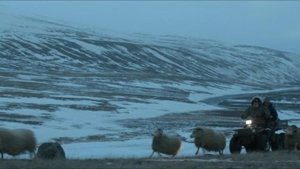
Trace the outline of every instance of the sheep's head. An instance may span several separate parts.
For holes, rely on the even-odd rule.
[[[152,135],[155,137],[161,137],[163,134],[163,130],[161,129],[157,129]]]
[[[203,132],[203,128],[199,127],[195,127],[197,128],[194,128],[192,133],[190,137],[193,138],[197,137]]]
[[[287,130],[286,134],[289,135],[295,135],[296,134],[298,129],[297,130],[297,126],[293,125],[290,126],[289,125],[287,129],[286,132]]]

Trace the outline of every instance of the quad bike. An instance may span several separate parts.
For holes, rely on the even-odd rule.
[[[275,130],[273,129],[261,127],[261,126],[257,124],[251,119],[247,119],[245,122],[244,127],[241,129],[237,129],[230,140],[229,147],[231,153],[240,153],[243,147],[244,147],[247,153],[255,151],[260,151],[265,152],[270,151],[270,149],[277,146],[275,142],[272,141],[272,137],[276,135],[273,134]],[[281,120],[280,124],[284,124],[288,122],[282,121]]]

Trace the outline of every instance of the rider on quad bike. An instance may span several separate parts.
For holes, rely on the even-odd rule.
[[[262,103],[261,99],[257,96],[256,96],[252,99],[251,104],[248,108],[247,108],[245,112],[242,113],[241,118],[244,119],[250,118],[255,122],[257,126],[265,128],[267,125],[268,120],[269,122],[270,116],[270,112],[268,108],[262,105]]]
[[[252,99],[251,104],[246,110],[246,111],[242,113],[241,118],[246,120],[246,125],[241,129],[236,130],[236,131],[232,138],[231,138],[229,147],[231,153],[240,153],[242,146],[244,146],[247,152],[256,151],[268,151],[269,149],[269,141],[271,134],[271,129],[266,126],[268,126],[268,122],[270,118],[270,113],[267,107],[263,106],[260,98],[256,96]]]

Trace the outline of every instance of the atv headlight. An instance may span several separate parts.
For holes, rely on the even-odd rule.
[[[246,120],[246,125],[251,125],[252,124],[252,120]]]

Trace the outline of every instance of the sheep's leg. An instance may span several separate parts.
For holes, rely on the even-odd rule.
[[[4,157],[3,156],[3,152],[1,152],[1,156],[2,160]]]
[[[195,154],[196,155],[198,155],[200,147],[199,146]]]
[[[158,154],[161,158],[163,156],[158,152]]]
[[[219,155],[223,155],[223,150],[219,150]]]
[[[153,151],[151,155],[150,154],[149,158],[153,158],[151,157],[153,156],[155,152]]]
[[[204,148],[202,148],[202,149],[203,154],[207,153],[206,152]]]

